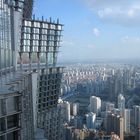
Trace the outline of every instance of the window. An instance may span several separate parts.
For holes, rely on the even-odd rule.
[[[40,23],[38,22],[34,22],[34,27],[40,27]]]
[[[62,30],[62,26],[60,25],[58,25],[57,28],[58,30]]]
[[[43,25],[43,28],[48,28],[48,24],[47,23],[43,23],[42,27]]]
[[[42,29],[42,34],[47,34],[47,29]]]
[[[45,107],[45,103],[43,103],[43,107]]]
[[[31,31],[30,27],[24,27],[24,32],[26,33],[30,33]]]
[[[55,35],[61,35],[61,31],[57,31],[59,30],[55,31]]]
[[[17,115],[8,116],[7,119],[7,128],[9,129],[14,127],[18,127],[18,115],[16,114]]]
[[[34,46],[38,46],[39,44],[38,40],[33,40],[33,44]]]
[[[39,110],[41,107],[41,105],[38,105]]]
[[[0,118],[0,132],[3,131],[5,131],[6,127],[5,124],[5,118]]]
[[[30,39],[30,34],[24,34],[24,39]]]
[[[36,53],[32,55],[32,61],[33,63],[37,63],[38,62],[38,58]],[[39,51],[38,46],[33,46],[32,49],[33,52],[38,52]]]
[[[49,47],[49,51],[54,51],[54,48],[53,47]]]
[[[4,112],[4,100],[2,99],[0,99],[0,114],[1,116]]]
[[[41,38],[42,36],[42,40],[47,40],[47,35],[42,35]]]
[[[51,29],[55,29],[55,25],[51,24],[50,27]]]
[[[18,132],[19,133],[18,131],[13,131],[15,132],[8,133],[7,136],[7,140],[19,140],[18,134],[19,136]]]
[[[30,45],[30,40],[24,40],[23,43],[25,45]]]
[[[41,41],[41,45],[44,46],[48,45],[47,44],[46,41]]]
[[[18,110],[18,105],[19,107],[18,102],[18,97],[11,97],[6,100],[7,109],[7,113],[9,113],[14,112]]]
[[[39,39],[39,35],[38,34],[34,34],[33,37],[33,39],[38,40]]]
[[[40,100],[39,98],[38,103],[41,103],[41,99]]]
[[[5,138],[6,140],[5,135],[1,136],[0,135],[0,140],[5,140]]]
[[[39,34],[39,29],[37,28],[33,28],[33,33]]]
[[[31,22],[30,21],[26,21],[25,19],[24,24],[26,26],[31,26]]]
[[[48,64],[53,64],[53,53],[48,53]]]

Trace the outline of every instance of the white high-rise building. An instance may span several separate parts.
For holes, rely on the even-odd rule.
[[[119,94],[118,97],[118,107],[121,111],[125,109],[125,99],[123,95],[121,94]]]
[[[86,125],[88,129],[93,129],[95,126],[96,114],[91,112],[87,114],[86,115]]]
[[[130,132],[130,109],[125,109],[124,112],[124,132],[127,134],[131,133]]]
[[[77,103],[73,103],[73,114],[75,117],[78,113],[79,109],[79,104]]]
[[[90,111],[94,113],[96,113],[97,117],[98,116],[101,110],[101,99],[100,98],[95,96],[91,96],[90,99]]]
[[[64,118],[64,121],[69,122],[70,122],[70,103],[66,101],[63,102],[62,100],[59,105],[60,106],[62,107],[64,113],[64,117],[63,115]]]

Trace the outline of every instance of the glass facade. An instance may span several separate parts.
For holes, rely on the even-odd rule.
[[[9,68],[12,66],[13,66],[13,49],[11,43],[11,11],[7,4],[4,3],[4,0],[0,0],[0,70],[4,69]]]
[[[23,11],[22,13],[24,1],[22,0],[0,0],[0,140],[33,140],[34,138],[33,120],[32,103],[32,89],[30,85],[31,81],[31,74],[27,73],[23,73],[20,71],[16,71],[15,67],[16,63],[16,54],[18,54],[16,47],[19,48],[19,44],[17,43],[21,41],[17,39],[21,29],[18,22],[23,22],[18,20],[19,17],[22,17]]]
[[[45,122],[44,118],[43,120],[41,119],[45,117],[46,113],[45,112],[54,108],[57,108],[58,100],[60,91],[61,77],[62,79],[63,68],[56,67],[54,68],[50,68],[46,71],[48,72],[42,72],[42,73],[39,78],[38,81],[39,81],[38,88],[38,99],[37,103],[38,109],[38,118],[37,123],[38,121],[38,127],[41,127],[41,129],[44,125],[44,120]]]
[[[57,55],[61,40],[60,41],[63,24],[59,24],[59,21],[55,22],[50,21],[42,20],[31,19],[32,11],[33,0],[0,0],[0,140],[34,140],[34,129],[37,125],[40,128],[49,128],[52,132],[51,127],[45,126],[44,125],[47,116],[50,117],[46,120],[51,123],[53,122],[57,125],[54,128],[56,136],[52,139],[59,139],[59,126],[56,122],[61,118],[60,109],[57,110],[58,96],[59,98],[61,80],[63,69],[62,67],[56,67],[57,59]],[[47,130],[45,136],[49,138],[53,137],[53,133],[49,133],[49,135]],[[33,87],[36,82],[36,91]],[[34,77],[33,76],[34,74],[38,74]],[[57,116],[55,118],[55,111]]]

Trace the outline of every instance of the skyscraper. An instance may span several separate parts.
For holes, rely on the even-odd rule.
[[[64,121],[68,123],[70,122],[70,103],[67,101],[62,101],[60,104],[61,107],[64,112],[63,111],[64,115],[63,113]]]
[[[121,94],[119,94],[118,97],[118,107],[120,110],[121,111],[125,109],[125,99],[123,95]]]
[[[79,110],[79,103],[73,103],[72,106],[73,108],[72,109],[73,113],[71,113],[75,116],[78,114]]]
[[[95,127],[96,114],[91,112],[87,114],[86,115],[86,125],[88,129],[94,129]]]
[[[106,129],[108,134],[109,134],[110,136],[111,132],[115,132],[115,134],[117,134],[120,138],[120,140],[124,140],[124,121],[123,123],[124,120],[122,116],[121,118],[121,116],[110,113],[108,113],[107,118],[107,122]]]
[[[96,113],[97,117],[98,116],[101,110],[101,99],[100,98],[95,96],[91,96],[90,99],[90,111],[94,113]]]
[[[34,120],[38,123],[34,124],[38,127],[36,128],[41,128],[47,130],[45,134],[46,138],[50,140],[61,139],[59,133],[61,128],[58,127],[62,126],[57,123],[57,122],[61,116],[60,112],[60,108],[57,107],[59,94],[60,92],[60,88],[61,80],[63,69],[62,67],[56,67],[58,49],[60,46],[60,40],[62,28],[62,24],[59,24],[59,20],[55,22],[51,20],[47,21],[42,18],[42,20],[30,19],[23,19],[21,34],[21,43],[20,47],[18,63],[20,67],[19,68],[24,71],[36,72],[36,76],[32,74],[33,80],[38,82],[36,84],[37,86],[36,95],[34,99],[37,102],[34,102],[34,111],[35,109]],[[54,133],[49,133],[50,130],[52,132],[54,128],[56,133],[54,137]],[[53,123],[57,126],[51,127],[49,126]],[[47,117],[47,122],[45,125],[46,119]],[[48,131],[48,127],[49,128],[51,129]]]
[[[139,125],[136,129],[135,136],[135,140],[140,140],[140,127]]]
[[[140,123],[140,106],[135,106],[133,107],[134,115],[134,124],[135,128],[139,128],[138,127]]]
[[[137,106],[137,105],[133,107],[134,118],[134,122],[135,134],[135,140],[139,140],[140,138],[140,125],[139,127],[140,123],[140,106]]]
[[[22,140],[26,139],[31,140],[34,138],[33,120],[32,103],[32,88],[30,84],[32,83],[31,77],[31,73],[29,72],[25,72],[17,71],[16,58],[16,54],[18,54],[17,48],[19,47],[18,41],[19,43],[20,27],[22,19],[20,21],[19,18],[20,16],[21,18],[23,13],[22,9],[24,5],[24,1],[12,0],[13,1],[0,0],[0,111],[0,139],[5,140],[17,140],[21,139]]]
[[[49,140],[61,139],[62,135],[61,135],[59,130],[62,125],[57,123],[61,117],[61,108],[57,107],[58,98],[60,90],[60,86],[63,69],[62,67],[56,67],[57,59],[57,53],[60,46],[60,42],[62,27],[63,25],[59,23],[59,20],[55,21],[42,19],[37,21],[35,18],[31,18],[32,14],[33,0],[0,0],[0,139],[5,140],[30,140],[34,139],[34,129],[36,133],[36,128],[40,128],[44,129],[46,138]],[[47,128],[50,128],[49,131],[55,130],[55,137],[53,133],[49,133]],[[52,123],[56,124],[55,128],[47,125],[52,125]]]
[[[126,134],[129,134],[130,132],[130,109],[125,109],[124,112],[124,130]]]

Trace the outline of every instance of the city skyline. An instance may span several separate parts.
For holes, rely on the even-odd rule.
[[[39,0],[35,0],[33,14],[40,18],[44,15],[44,18],[53,17],[54,20],[59,18],[61,22],[65,25],[63,35],[64,35],[62,45],[63,46],[60,50],[61,52],[58,56],[60,62],[67,61],[73,61],[77,60],[82,61],[82,60],[105,59],[138,59],[140,58],[139,54],[140,50],[140,35],[139,30],[140,30],[139,26],[140,20],[139,21],[140,5],[139,7],[140,2],[138,0],[130,1],[125,0],[121,1],[120,0],[116,1],[112,1],[108,0],[105,3],[104,0],[88,0],[90,1],[82,0],[70,0],[66,1],[62,0],[61,1],[53,0],[49,0],[47,1],[43,0],[40,2]]]

